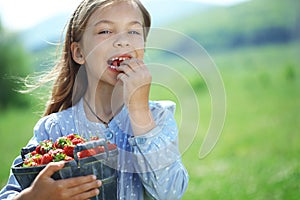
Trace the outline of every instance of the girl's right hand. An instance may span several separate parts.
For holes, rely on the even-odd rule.
[[[39,174],[36,178],[32,185],[21,192],[15,199],[18,200],[25,200],[29,199],[32,200],[36,199],[51,200],[66,200],[70,199],[75,200],[85,200],[95,196],[99,194],[99,190],[98,188],[102,185],[101,181],[97,180],[94,175],[84,176],[66,179],[59,180],[55,180],[50,177],[57,171],[63,168],[65,162],[56,162],[58,163],[53,162],[48,164]]]

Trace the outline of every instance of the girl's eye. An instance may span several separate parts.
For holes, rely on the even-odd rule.
[[[112,33],[112,32],[108,30],[104,30],[102,31],[101,31],[97,34],[108,34]]]
[[[130,31],[127,33],[131,34],[135,35],[134,34],[138,35],[142,35],[137,31]]]

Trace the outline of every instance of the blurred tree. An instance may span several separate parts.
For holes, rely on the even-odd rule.
[[[240,47],[255,46],[260,46],[275,43],[285,43],[295,41],[300,39],[300,7],[299,0],[263,0],[252,0],[240,4],[228,7],[213,7],[202,12],[198,12],[177,21],[169,25],[169,28],[174,28],[179,31],[186,33],[202,45],[203,47],[211,52],[221,50],[221,51],[228,50]],[[175,48],[187,51],[191,49],[184,41],[180,41]]]
[[[30,64],[30,60],[29,53],[27,53],[23,47],[21,42],[18,37],[16,33],[12,33],[5,30],[5,29],[2,25],[0,19],[0,88],[1,86],[0,95],[0,109],[4,109],[9,106],[24,106],[28,105],[28,98],[24,97],[25,96],[16,91],[20,89],[16,78],[24,77],[30,72],[29,68]]]

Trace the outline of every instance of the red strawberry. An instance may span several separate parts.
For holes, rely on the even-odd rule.
[[[69,145],[71,146],[66,146],[63,148],[64,152],[67,156],[69,156],[73,158],[74,156],[74,152],[73,154],[75,146],[76,145]]]
[[[60,149],[62,149],[66,146],[72,145],[72,144],[71,140],[64,136],[59,138],[58,138],[53,145],[53,148]]]
[[[38,154],[36,154],[36,155],[29,157],[24,160],[23,165],[25,167],[37,166],[40,165],[41,161],[41,158],[42,156]]]
[[[27,158],[26,158],[23,163],[23,167],[29,167],[30,165],[31,160]]]
[[[74,158],[69,156],[66,156],[64,160],[66,161],[70,161],[75,159]]]
[[[33,156],[37,154],[39,154],[35,151],[32,151],[30,154]]]
[[[97,154],[95,150],[96,149],[87,149],[89,150],[84,150],[80,152],[78,152],[78,158],[80,159],[92,156]]]
[[[60,161],[65,159],[66,155],[62,149],[57,149],[49,151],[49,154],[51,154],[53,158],[53,161],[56,162]]]
[[[72,141],[72,144],[75,145],[85,143],[85,140],[83,138],[79,137],[75,137]]]
[[[41,162],[42,155],[38,154],[36,154],[31,157],[32,161],[38,164],[42,163]]]
[[[98,146],[94,148],[96,149],[95,150],[97,154],[105,152],[105,150],[104,146]],[[109,151],[112,150],[116,149],[117,147],[117,145],[116,144],[112,144],[108,142],[107,145]]]
[[[70,134],[67,136],[66,137],[72,141],[74,138],[79,138],[84,139],[82,137],[77,134],[73,133],[71,134]]]
[[[71,135],[70,133],[67,137],[66,135],[67,139],[68,139],[73,143],[71,144],[77,145],[75,144],[80,144],[85,142],[85,139],[77,134],[73,133]]]
[[[99,140],[99,137],[95,136],[94,136],[93,137],[92,136],[90,140],[92,141],[97,140]]]
[[[77,134],[72,133],[67,136],[59,137],[54,143],[50,140],[41,141],[34,151],[29,154],[29,157],[24,160],[23,165],[25,167],[37,166],[43,164],[47,164],[51,162],[57,162],[62,160],[69,161],[74,159],[74,149],[77,144],[82,144],[87,141],[82,137]],[[99,146],[92,149],[84,150],[77,154],[80,159],[96,155],[97,154],[105,152],[104,146]],[[115,149],[117,146],[108,142],[108,150]],[[90,140],[99,140],[99,137],[90,137]]]
[[[25,162],[23,163],[23,167],[27,167],[38,166],[38,164],[37,163],[33,161],[28,161],[30,162]]]
[[[112,150],[117,148],[117,145],[115,144],[108,143],[107,142],[108,150]]]
[[[48,152],[52,149],[52,146],[53,144],[51,140],[43,140],[45,141],[41,141],[38,146],[37,146],[35,151],[37,151],[35,152],[42,155]]]
[[[53,158],[51,154],[47,153],[48,154],[44,154],[41,159],[41,164],[47,164],[53,161]]]
[[[105,152],[105,150],[104,146],[98,146],[94,148],[97,154],[99,154]]]
[[[39,144],[36,148],[35,152],[38,154],[41,154],[41,146]]]

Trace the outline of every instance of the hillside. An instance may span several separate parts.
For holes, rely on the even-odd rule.
[[[208,6],[201,4],[198,5],[197,9],[190,13],[176,13],[176,9],[181,6],[184,8],[182,4],[178,4],[171,10],[171,14],[166,18],[162,18],[166,5],[160,7],[155,4],[149,6],[155,23],[159,27],[164,27],[181,32],[195,40],[211,53],[233,49],[248,46],[260,46],[271,43],[285,43],[296,39],[300,37],[300,13],[297,11],[300,10],[300,4],[295,0],[266,0],[262,1],[258,0],[253,0],[229,7]],[[31,29],[24,39],[27,41],[32,41],[36,42],[30,50],[35,50],[34,56],[39,58],[35,64],[35,69],[40,69],[40,58],[49,58],[49,48],[54,53],[54,46],[46,43],[49,42],[58,42],[63,25],[54,25],[49,21],[46,23],[48,28]],[[186,52],[191,51],[190,45],[184,37],[178,39],[177,35],[174,37],[166,32],[160,35],[159,32],[156,37],[148,39],[148,44],[155,40],[158,45],[167,49],[182,52]],[[159,57],[166,57],[165,52],[159,52]],[[190,7],[197,4],[187,4],[186,7]],[[53,29],[57,34],[53,39]],[[170,16],[173,16],[173,22],[170,22]],[[169,21],[168,25],[162,24],[167,22],[165,21]],[[59,22],[57,18],[53,21]]]
[[[227,8],[228,7],[221,7],[213,8],[204,12],[195,13],[168,26],[170,28],[186,33],[201,44],[207,49],[213,51],[239,47],[249,45],[261,45],[269,43],[280,43],[290,41],[300,37],[300,3],[296,0],[287,0],[283,1],[279,0],[266,0],[262,1],[258,0],[253,0],[248,2]],[[184,46],[184,40],[178,46],[178,48],[189,48]]]
[[[60,13],[20,33],[20,37],[24,42],[25,47],[30,51],[34,52],[39,51],[49,46],[49,43],[56,43],[60,41],[62,32],[64,27],[68,20],[71,14],[67,11],[63,13]],[[191,1],[175,0],[172,1],[172,7],[170,10],[170,1],[152,0],[150,1],[145,1],[145,5],[147,9],[148,9],[152,16],[152,27],[163,26],[177,20],[188,15],[189,12],[202,11],[214,6]],[[170,13],[166,14],[166,10],[170,11]]]

